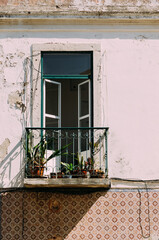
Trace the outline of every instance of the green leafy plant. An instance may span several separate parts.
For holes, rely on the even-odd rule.
[[[75,165],[74,167],[72,163],[69,163],[71,164],[62,162],[61,163],[64,167],[64,169],[66,174],[70,174],[76,167]]]
[[[81,171],[84,167],[84,160],[82,155],[80,158],[78,151],[77,153],[77,157],[76,155],[75,159],[77,162],[77,164],[76,169],[78,167]]]
[[[32,139],[32,133],[30,132],[28,132],[26,142],[24,146],[25,150],[26,150],[27,162],[27,166],[30,167],[34,168],[37,167],[43,168],[48,161],[55,157],[62,155],[66,155],[67,153],[65,151],[71,143],[64,146],[59,149],[55,150],[53,150],[53,152],[47,159],[46,157],[46,153],[48,144],[51,143],[51,142],[53,138],[48,139],[45,135],[41,137],[40,141],[34,146]]]

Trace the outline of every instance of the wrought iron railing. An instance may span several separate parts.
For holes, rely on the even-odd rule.
[[[25,177],[45,177],[50,178],[83,177],[92,178],[103,177],[107,177],[108,173],[108,168],[107,163],[108,159],[107,150],[107,136],[108,128],[51,128],[35,128],[26,128],[25,155],[26,159],[25,170]]]

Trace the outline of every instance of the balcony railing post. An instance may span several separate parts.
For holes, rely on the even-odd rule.
[[[108,149],[107,136],[107,128],[105,131],[105,172],[106,178],[108,175]]]
[[[99,155],[100,161],[100,171],[101,169],[102,163],[101,162],[101,158],[102,160],[101,155],[102,143],[101,139],[102,140],[101,134],[100,133],[99,140],[99,153],[100,157]]]
[[[75,134],[74,131],[72,137],[73,135],[73,154],[72,152],[73,156],[73,169],[75,165]]]
[[[91,129],[91,148],[92,146],[91,153],[93,165],[93,173],[94,171],[94,153],[95,155],[94,146],[94,137],[95,133],[94,135],[94,129]]]
[[[28,158],[28,134],[29,130],[27,128],[25,136],[26,145],[25,148],[25,175],[27,178],[28,166],[28,162],[27,164]]]
[[[86,134],[86,163],[88,158],[87,152],[89,149],[88,150],[88,145],[89,135],[87,131]]]
[[[66,132],[66,147],[67,145],[66,150],[66,163],[68,163],[68,132]]]
[[[49,149],[48,148],[48,136],[46,134],[46,149]],[[48,155],[48,151],[46,150],[46,160],[48,156],[47,155]],[[47,160],[46,162],[46,172],[47,170]]]

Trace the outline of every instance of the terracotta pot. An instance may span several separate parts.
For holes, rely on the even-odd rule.
[[[50,173],[50,178],[56,178],[56,173]]]
[[[63,176],[64,175],[60,172],[57,173],[57,178],[62,178]]]
[[[42,166],[38,167],[40,166],[36,166],[28,168],[30,169],[31,176],[34,177],[42,177],[44,172],[44,167]]]
[[[43,176],[44,171],[44,167],[37,167],[37,175],[39,176]]]

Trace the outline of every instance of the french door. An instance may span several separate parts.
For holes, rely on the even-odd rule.
[[[78,127],[81,128],[86,128],[86,129],[82,129],[78,131],[78,150],[79,156],[81,160],[83,159],[87,160],[90,155],[90,141],[91,143],[90,136],[90,130],[87,129],[88,128],[91,126],[91,106],[90,101],[91,103],[90,84],[90,80],[86,80],[78,85]]]
[[[90,80],[83,80],[79,81],[76,95],[77,97],[77,105],[73,104],[70,106],[67,102],[69,97],[71,97],[71,93],[67,92],[67,95],[66,92],[67,91],[63,86],[63,91],[61,87],[62,82],[48,79],[44,79],[43,86],[43,93],[44,99],[43,103],[44,121],[44,127],[56,127],[58,128],[65,127],[65,120],[68,121],[68,116],[64,115],[61,111],[65,110],[67,112],[70,110],[66,108],[71,108],[74,106],[78,111],[72,109],[72,113],[77,112],[77,124],[76,126],[84,129],[78,130],[78,140],[77,138],[78,144],[77,149],[74,151],[79,154],[80,159],[85,159],[85,162],[89,156],[90,157],[91,152],[90,151],[90,146],[91,138],[90,140],[91,133],[89,129],[88,129],[91,125],[91,87]],[[53,154],[51,149],[57,150],[61,148],[63,144],[64,140],[61,139],[61,130],[56,130],[54,138],[56,141],[51,142],[51,144],[48,148],[47,155]],[[53,168],[53,172],[59,171],[60,167],[61,157],[59,156],[54,159],[50,160],[48,166],[49,164]],[[66,95],[66,99],[61,100],[63,99],[61,98]],[[72,127],[70,122],[70,127]],[[74,100],[73,98],[71,102]],[[63,116],[63,120],[61,116]]]
[[[61,83],[52,80],[44,79],[44,102],[43,107],[44,105],[44,126],[47,127],[56,127],[60,128],[61,126]]]
[[[61,83],[52,80],[46,79],[44,79],[43,86],[43,90],[44,100],[43,104],[44,120],[44,127],[56,127],[61,128]],[[46,154],[47,154],[46,158],[48,158],[53,152],[54,151],[61,148],[61,140],[60,135],[62,134],[58,130],[53,132],[52,131],[48,131],[47,133],[48,137],[48,143],[47,150]],[[60,168],[61,162],[61,157],[59,156],[50,160],[47,165],[47,174],[49,174],[49,172],[58,172]]]

